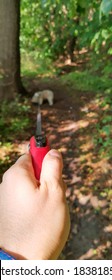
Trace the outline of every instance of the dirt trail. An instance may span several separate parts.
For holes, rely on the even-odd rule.
[[[53,90],[55,95],[55,102],[52,108],[46,103],[42,105],[42,112],[43,126],[50,141],[52,148],[59,148],[63,155],[64,163],[63,177],[67,184],[67,197],[69,205],[71,217],[71,230],[69,238],[62,255],[61,258],[73,260],[74,259],[112,259],[112,229],[110,209],[110,201],[108,197],[102,195],[104,187],[105,189],[108,183],[111,188],[112,178],[111,165],[104,159],[100,159],[97,155],[97,151],[94,147],[93,137],[98,116],[99,110],[94,94],[76,91],[68,86],[62,85],[57,78],[48,82],[38,81],[35,79],[29,83],[29,87],[33,93],[36,90],[49,89]],[[32,106],[33,117],[34,117],[37,109]]]

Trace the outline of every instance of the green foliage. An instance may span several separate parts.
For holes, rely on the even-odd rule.
[[[74,89],[86,91],[91,91],[99,93],[103,95],[103,98],[101,106],[101,110],[110,106],[112,109],[112,102],[111,98],[112,92],[112,68],[111,64],[112,48],[112,28],[111,24],[112,10],[112,0],[95,0],[91,1],[87,0],[72,0],[68,1],[62,0],[31,0],[21,0],[21,35],[20,40],[21,46],[22,68],[22,73],[25,75],[47,75],[60,74],[60,69],[55,68],[57,62],[63,61],[67,58],[73,59],[77,64],[76,55],[77,53],[83,50],[88,51],[89,55],[87,56],[88,62],[86,65],[86,69],[82,69],[63,76],[62,79],[63,83],[67,83]],[[96,145],[100,146],[100,150],[111,151],[112,142],[111,139],[111,122],[112,122],[110,114],[106,108],[104,117],[102,117],[96,129]],[[79,57],[84,61],[84,55]]]
[[[38,73],[38,76],[52,76],[56,71],[55,67],[54,66],[49,57],[46,57],[46,59],[42,57],[41,59],[39,56],[38,61],[36,58],[33,52],[31,52],[28,54],[22,53],[21,56],[21,63],[22,71],[22,75],[32,77],[36,77]]]
[[[24,132],[24,130],[28,128],[29,122],[28,114],[30,107],[28,104],[28,103],[25,99],[24,102],[20,102],[18,98],[16,98],[13,102],[9,102],[11,103],[5,101],[1,104],[0,109],[0,141],[1,143],[5,141],[12,141],[12,138],[14,141],[14,136],[18,138],[18,139],[21,138],[21,137]]]
[[[112,11],[112,0],[102,0],[100,7],[100,18],[103,14],[104,15],[108,16],[109,12]]]
[[[21,45],[21,51],[23,52],[27,50],[29,52],[35,52],[35,56],[38,60],[39,57],[50,57],[55,60],[58,56],[63,55],[69,53],[69,45],[71,42],[72,38],[77,37],[78,28],[77,30],[79,11],[80,11],[81,15],[85,9],[86,1],[82,2],[77,0],[64,1],[60,0],[51,0],[43,1],[41,0],[37,1],[33,0],[32,2],[29,0],[21,0],[21,35],[20,39]]]
[[[111,158],[112,156],[112,113],[111,115],[112,107],[112,91],[108,90],[106,91],[105,91],[105,96],[99,95],[100,100],[102,97],[102,101],[98,103],[100,103],[100,108],[103,113],[100,117],[100,118],[97,125],[96,126],[96,133],[94,137],[95,145],[99,148],[99,152],[103,157],[105,156],[109,158]]]
[[[85,71],[76,71],[66,75],[62,76],[62,78],[61,78],[64,84],[65,83],[69,84],[73,87],[79,89],[77,90],[82,90],[86,92],[87,91],[100,92],[105,90],[112,86],[112,80],[108,78],[105,79],[105,75],[99,76],[95,74],[93,76],[93,71],[87,70],[83,70]]]
[[[63,57],[66,59],[68,56],[73,61],[74,51],[79,50],[82,48],[91,48],[97,54],[102,52],[106,54],[111,56],[112,53],[111,40],[112,29],[111,24],[111,15],[109,12],[111,9],[112,0],[106,1],[97,1],[95,0],[91,2],[88,0],[83,1],[81,0],[72,0],[68,1],[56,0],[39,1],[35,0],[21,0],[21,31],[20,42],[21,48],[22,62],[29,56],[33,62],[36,66],[34,71],[35,73],[39,70],[40,73],[44,72],[44,65],[45,63],[45,72],[48,70],[53,71],[49,67],[52,62]],[[31,65],[28,61],[28,67],[23,71],[23,62],[22,65],[22,69],[23,73],[27,73],[27,69],[30,69]],[[99,13],[103,15],[107,14],[108,11],[109,15],[110,16],[106,17],[102,16],[102,21],[99,20]],[[39,69],[40,63],[41,65]],[[47,63],[48,67],[46,67]]]
[[[36,70],[37,72],[39,62],[42,60],[44,64],[47,59],[54,61],[62,57],[66,58],[69,57],[73,59],[74,50],[81,49],[82,47],[91,48],[97,54],[105,51],[107,55],[112,55],[111,40],[112,29],[111,24],[111,15],[110,13],[112,2],[111,0],[105,1],[107,0],[99,1],[95,0],[91,2],[88,0],[83,1],[81,0],[72,0],[68,1],[56,0],[49,0],[45,1],[41,0],[37,1],[38,0],[21,0],[21,34],[20,39],[21,51],[22,57],[31,56],[37,65]],[[101,15],[105,15],[109,14],[108,18],[106,17],[102,16],[102,22],[100,22],[99,17],[99,13]]]

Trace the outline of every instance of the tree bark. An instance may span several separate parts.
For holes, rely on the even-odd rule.
[[[20,50],[19,45],[20,23],[20,0],[0,0],[0,98],[5,99],[10,99],[14,98],[17,93],[23,91],[23,88],[20,77]]]

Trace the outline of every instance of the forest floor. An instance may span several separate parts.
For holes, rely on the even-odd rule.
[[[71,230],[68,241],[61,257],[63,259],[112,259],[112,239],[111,208],[110,204],[111,198],[106,194],[105,189],[111,189],[112,181],[112,176],[111,165],[106,158],[101,158],[98,156],[98,152],[94,145],[94,135],[96,123],[98,122],[99,114],[101,114],[95,94],[91,92],[83,92],[72,89],[70,85],[66,85],[60,82],[60,77],[46,81],[35,79],[29,83],[29,88],[33,93],[37,90],[49,89],[53,90],[55,97],[54,104],[51,108],[46,102],[42,106],[42,115],[43,127],[49,139],[52,148],[57,148],[62,152],[64,163],[63,177],[68,186],[66,194],[70,210],[71,220]],[[35,129],[35,121],[37,108],[32,105],[33,117],[32,123]]]
[[[69,206],[71,219],[71,231],[66,245],[60,258],[63,259],[76,260],[74,259],[85,260],[112,259],[112,226],[111,222],[112,218],[111,213],[111,197],[106,193],[106,189],[111,189],[112,181],[111,163],[105,158],[99,156],[97,148],[94,143],[95,128],[101,113],[95,94],[96,93],[74,90],[70,85],[64,84],[60,81],[60,77],[59,77],[46,80],[35,78],[25,80],[30,93],[28,99],[28,101],[31,106],[29,116],[31,124],[29,128],[19,140],[19,142],[13,138],[14,143],[13,148],[13,154],[9,153],[11,165],[11,158],[15,160],[18,155],[22,153],[30,138],[35,129],[37,108],[31,104],[31,97],[34,92],[38,90],[49,89],[53,90],[55,98],[54,104],[51,108],[46,101],[42,106],[42,122],[43,128],[50,142],[52,148],[59,149],[62,153],[64,162],[63,177],[67,185],[67,190],[66,195]],[[6,153],[6,152],[1,146],[0,154],[2,158]],[[3,171],[5,170],[6,166],[4,166]]]

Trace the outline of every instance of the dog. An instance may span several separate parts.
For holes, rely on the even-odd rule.
[[[54,105],[53,104],[54,97],[54,93],[50,90],[42,90],[44,91],[40,91],[35,93],[34,94],[32,98],[32,103],[39,103],[37,104],[42,105],[44,100],[48,99],[47,100],[50,106]]]

